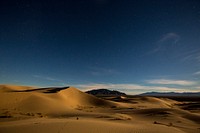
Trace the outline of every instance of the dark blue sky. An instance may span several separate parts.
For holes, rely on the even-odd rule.
[[[0,84],[13,84],[43,86],[54,86],[73,85],[82,89],[107,87],[108,88],[124,90],[131,93],[137,93],[147,91],[199,91],[200,89],[200,2],[199,0],[106,0],[39,0],[19,0],[15,1],[1,0],[0,5]]]

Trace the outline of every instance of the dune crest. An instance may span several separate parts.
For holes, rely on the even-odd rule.
[[[98,106],[96,107],[103,106],[108,107],[112,106],[116,106],[116,103],[109,101],[104,100],[91,95],[85,93],[73,87],[71,87],[65,90],[60,91],[58,94],[62,95],[66,100],[66,102],[70,105],[71,103],[71,106],[78,106],[76,105],[83,106]]]
[[[36,88],[34,87],[27,86],[23,86],[9,85],[0,85],[0,92],[7,92],[18,91],[22,91]]]

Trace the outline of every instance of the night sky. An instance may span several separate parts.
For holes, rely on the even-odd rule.
[[[0,84],[9,84],[42,86],[66,86],[71,85],[79,88],[83,90],[97,88],[101,88],[116,89],[133,94],[151,91],[159,91],[164,92],[168,91],[183,92],[188,91],[193,92],[200,91],[200,0],[61,0],[18,0],[14,1],[2,0],[0,2]]]

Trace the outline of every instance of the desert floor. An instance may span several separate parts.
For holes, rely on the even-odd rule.
[[[200,133],[200,100],[197,98],[189,98],[190,100],[186,98],[179,99],[173,98],[134,96],[126,96],[116,97],[112,96],[108,97],[96,97],[85,93],[73,87],[57,88],[42,88],[8,85],[0,85],[0,133],[37,133],[39,132],[44,133],[46,132],[51,133]]]

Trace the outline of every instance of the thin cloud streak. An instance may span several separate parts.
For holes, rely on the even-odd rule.
[[[170,45],[175,44],[180,40],[180,36],[177,34],[173,32],[169,32],[171,33],[164,34],[157,42],[157,47],[153,49],[153,50],[148,53],[147,54],[147,55],[151,54],[156,53],[158,52],[167,49],[165,48],[170,46],[166,46],[166,42],[170,41],[169,45],[170,43]]]
[[[159,43],[161,43],[171,40],[174,42],[172,43],[177,43],[179,41],[180,37],[178,34],[171,32],[172,33],[168,33],[163,36],[159,41]]]
[[[152,84],[156,84],[171,85],[178,85],[185,86],[197,84],[195,83],[197,82],[185,80],[175,80],[161,79],[154,79],[152,80],[148,80],[145,82]]]
[[[98,76],[113,75],[117,75],[121,73],[114,69],[105,68],[93,67],[89,67],[90,71],[90,74],[94,76]]]
[[[38,75],[31,75],[35,78],[37,78],[50,81],[55,81],[62,82],[62,80],[57,79],[50,77]]]
[[[194,75],[200,75],[200,71],[198,71],[193,74]]]
[[[194,49],[196,50],[192,50],[188,52],[182,53],[181,56],[183,56],[182,59],[183,62],[193,61],[197,61],[195,62],[200,63],[200,49]]]

